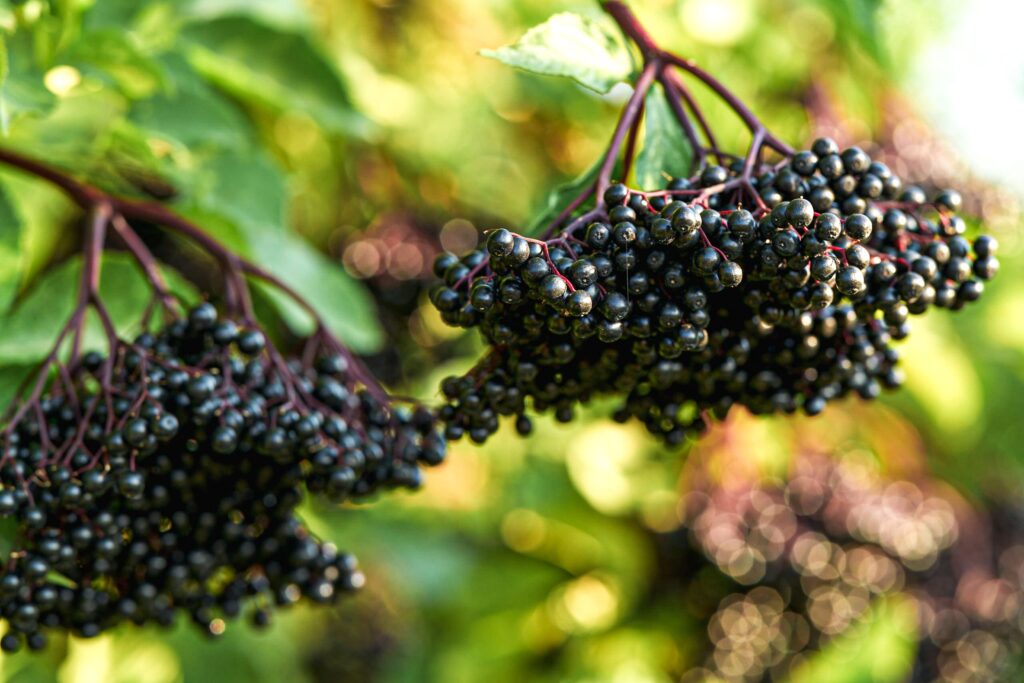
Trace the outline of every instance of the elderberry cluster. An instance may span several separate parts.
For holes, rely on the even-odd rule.
[[[54,378],[37,401],[16,403],[4,431],[0,464],[0,515],[17,526],[14,549],[0,575],[0,615],[11,627],[0,642],[4,651],[45,646],[47,629],[62,629],[88,638],[123,622],[171,624],[180,611],[211,636],[223,631],[225,618],[238,616],[248,602],[256,604],[250,614],[255,625],[268,624],[270,607],[291,605],[304,597],[322,603],[363,584],[354,558],[315,538],[294,515],[305,489],[339,501],[370,494],[383,487],[418,487],[420,464],[438,464],[446,446],[428,409],[396,407],[356,380],[345,354],[320,350],[304,361],[283,359],[259,331],[219,318],[213,305],[202,304],[155,334],[145,333],[105,357],[91,352]]]
[[[827,402],[853,393],[869,400],[902,382],[892,341],[908,336],[910,316],[924,313],[933,306],[955,310],[981,297],[985,281],[997,273],[996,241],[987,235],[968,241],[958,193],[948,189],[928,199],[922,188],[905,186],[891,170],[856,147],[841,151],[832,140],[819,139],[808,149],[774,165],[762,164],[753,174],[740,159],[728,166],[708,165],[692,178],[673,180],[663,192],[640,192],[616,183],[607,188],[596,209],[574,220],[559,236],[541,242],[501,229],[491,232],[478,249],[462,257],[444,253],[435,262],[435,272],[442,280],[430,297],[446,323],[480,330],[492,348],[467,376],[447,378],[441,387],[448,402],[442,412],[450,439],[466,434],[480,443],[497,430],[500,415],[515,415],[520,433],[531,430],[527,412],[552,410],[559,421],[571,420],[576,406],[603,394],[623,397],[616,418],[636,418],[671,444],[704,428],[709,412],[721,417],[737,403],[757,413],[821,412]]]

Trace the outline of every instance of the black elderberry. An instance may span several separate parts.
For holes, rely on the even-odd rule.
[[[505,229],[498,229],[491,233],[487,239],[487,250],[492,257],[500,258],[508,256],[511,254],[515,245],[515,238],[511,232]]]

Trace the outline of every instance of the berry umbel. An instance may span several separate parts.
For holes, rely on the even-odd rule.
[[[771,134],[749,109],[714,78],[690,62],[657,48],[621,2],[604,5],[642,52],[645,63],[595,178],[536,239],[503,228],[488,233],[479,248],[461,257],[444,253],[434,264],[440,280],[430,298],[447,324],[480,330],[491,349],[467,376],[447,378],[442,385],[447,436],[482,442],[498,429],[500,416],[515,416],[519,433],[530,431],[529,413],[551,411],[559,421],[570,421],[577,407],[599,396],[619,397],[618,420],[636,419],[668,443],[677,444],[738,404],[756,413],[820,413],[828,402],[852,394],[869,400],[902,383],[893,342],[910,334],[909,318],[935,307],[956,310],[978,299],[998,269],[995,239],[985,236],[969,241],[958,192],[946,189],[929,195],[920,187],[905,184],[892,170],[855,146],[844,149],[828,138],[816,139],[807,150],[794,151]],[[646,191],[612,181],[614,173],[628,179],[635,149],[631,142],[642,119],[642,99],[652,87],[662,87],[685,136],[657,144],[689,146],[693,161],[690,176],[672,179],[662,190]],[[750,129],[751,145],[740,157],[718,148],[708,120],[688,94],[681,75],[691,75],[715,92]]]
[[[43,648],[49,631],[65,631],[89,638],[122,623],[169,625],[182,613],[211,637],[221,634],[226,620],[247,612],[256,627],[268,624],[271,610],[301,601],[328,602],[364,583],[353,557],[316,538],[297,518],[296,509],[307,491],[340,503],[394,487],[418,488],[421,466],[440,463],[447,447],[434,413],[424,406],[392,399],[297,293],[268,272],[226,249],[197,227],[157,205],[112,197],[13,153],[0,150],[0,160],[53,181],[89,212],[77,305],[34,378],[9,407],[0,425],[0,516],[15,524],[13,549],[0,573],[0,616],[10,625],[0,645],[6,651]],[[225,287],[221,309],[206,301],[186,310],[166,285],[157,260],[132,227],[132,219],[161,225],[195,242],[220,265]],[[141,319],[142,332],[130,340],[119,337],[99,290],[107,231],[112,228],[136,260],[153,289],[153,301]],[[294,299],[315,320],[315,331],[295,354],[279,349],[259,326],[251,301],[247,278],[260,279]],[[82,349],[86,320],[91,312],[100,321],[107,347],[102,351]]]

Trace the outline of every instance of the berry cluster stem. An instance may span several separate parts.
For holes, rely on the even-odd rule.
[[[312,305],[294,289],[261,266],[245,259],[209,235],[206,231],[159,203],[116,196],[74,178],[65,172],[12,150],[0,148],[0,163],[52,184],[63,192],[90,216],[83,246],[83,264],[80,288],[75,309],[57,336],[53,347],[41,364],[32,390],[10,415],[4,434],[34,409],[53,371],[64,378],[68,367],[78,363],[88,308],[96,313],[108,341],[110,352],[101,371],[103,400],[110,400],[110,388],[106,380],[112,373],[118,350],[127,345],[119,339],[111,317],[100,297],[99,288],[103,252],[109,226],[120,239],[138,265],[154,293],[154,299],[171,318],[179,317],[181,308],[161,272],[159,262],[130,223],[136,221],[154,224],[181,235],[198,246],[217,262],[224,276],[226,301],[231,312],[239,314],[246,323],[257,327],[247,277],[260,280],[277,289],[296,302],[314,321],[315,331],[313,337],[320,345],[344,356],[354,377],[378,398],[387,399],[388,394],[374,377],[340,340],[330,333],[324,320]],[[61,361],[61,352],[69,337],[72,341],[67,363]],[[286,364],[274,348],[268,346],[268,353],[285,369]],[[148,322],[149,310],[143,320]]]

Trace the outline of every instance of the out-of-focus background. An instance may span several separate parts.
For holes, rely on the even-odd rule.
[[[362,593],[331,608],[296,608],[259,634],[240,621],[213,643],[184,623],[169,631],[127,629],[96,639],[59,641],[46,652],[0,658],[4,681],[65,683],[539,681],[635,683],[680,681],[1020,681],[1024,618],[1024,282],[1020,204],[1024,191],[1024,44],[1018,36],[1024,9],[1004,0],[636,0],[630,3],[662,44],[696,60],[741,95],[782,138],[800,146],[822,133],[869,150],[909,182],[962,189],[970,213],[1001,242],[1002,271],[976,307],[917,320],[903,351],[907,388],[870,406],[854,400],[830,406],[820,418],[759,419],[735,413],[697,445],[666,451],[637,428],[615,424],[599,404],[570,426],[542,420],[531,439],[504,431],[482,448],[459,442],[421,491],[341,509],[311,502],[303,514],[315,532],[359,556],[369,581]],[[121,191],[171,197],[176,206],[314,297],[392,388],[430,399],[441,376],[470,368],[482,345],[476,336],[445,328],[426,301],[430,262],[440,249],[465,252],[485,228],[525,226],[553,187],[584,171],[602,150],[628,88],[600,97],[569,82],[518,72],[477,54],[511,41],[558,10],[601,16],[596,4],[579,0],[96,0],[92,2],[0,2],[9,74],[0,96],[4,141]],[[69,295],[56,288],[75,243],[68,235],[70,208],[45,188],[3,171],[4,200],[23,225],[14,255],[6,248],[0,296],[19,301],[0,332],[0,387],[6,395],[46,345],[45,304]],[[708,100],[716,128],[741,143],[742,127]],[[282,302],[266,297],[259,305],[290,316]]]

